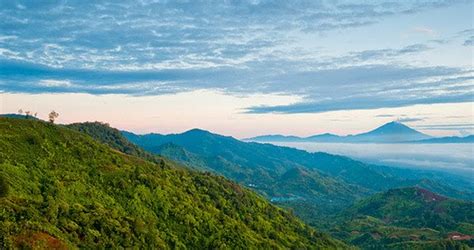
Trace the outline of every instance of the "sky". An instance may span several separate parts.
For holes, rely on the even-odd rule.
[[[0,1],[0,113],[16,113],[19,109],[35,111],[44,119],[52,109],[60,113],[58,123],[102,120],[117,128],[140,133],[174,133],[197,128],[242,138],[265,134],[289,134],[303,136],[329,132],[344,135],[364,132],[390,121],[397,120],[423,132],[436,136],[474,134],[473,1],[456,0],[370,1],[289,0],[283,1],[252,0],[246,1],[191,1],[143,0],[139,1]]]

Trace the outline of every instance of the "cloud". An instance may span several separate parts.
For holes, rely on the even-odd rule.
[[[247,113],[261,114],[262,113],[320,113],[332,111],[347,110],[360,110],[386,108],[403,107],[421,104],[453,103],[470,102],[474,101],[472,95],[468,94],[455,94],[448,96],[438,96],[421,98],[399,99],[371,98],[345,98],[333,101],[319,102],[306,102],[289,105],[271,106],[264,106],[250,107],[247,111]]]
[[[395,119],[400,122],[404,122],[407,123],[412,122],[423,121],[427,118],[423,117],[408,117],[407,115],[403,114],[393,115],[395,114],[380,114],[375,116],[375,117],[380,118],[391,118]]]
[[[218,90],[229,94],[240,95],[260,93],[269,94],[283,93],[303,97],[303,102],[289,105],[249,107],[248,113],[314,113],[340,110],[363,109],[374,109],[384,107],[396,107],[420,104],[463,102],[473,101],[472,91],[474,87],[473,80],[473,71],[459,68],[437,67],[409,67],[390,65],[365,65],[337,68],[324,69],[296,70],[300,65],[288,66],[286,71],[267,71],[266,67],[258,66],[246,68],[220,67],[205,69],[180,69],[129,71],[121,71],[55,68],[15,61],[0,61],[0,89],[9,92],[22,92],[39,93],[52,92],[104,94],[157,95],[200,89]]]
[[[363,51],[351,52],[348,56],[336,58],[334,61],[340,63],[345,62],[349,62],[353,63],[362,62],[366,62],[371,60],[375,60],[386,59],[412,54],[418,53],[430,50],[431,48],[425,44],[412,44],[399,49],[389,49],[367,50]]]
[[[474,45],[474,36],[471,36],[471,37],[464,41],[463,45],[466,46],[470,46]]]
[[[40,80],[38,84],[39,86],[50,87],[68,87],[72,86],[72,83],[69,81],[65,80],[61,80],[43,79],[45,80]]]
[[[472,93],[474,86],[472,71],[466,71],[440,67],[414,68],[408,68],[385,65],[362,66],[292,75],[282,80],[293,80],[300,83],[301,89],[297,92],[302,95],[307,94],[305,101],[288,105],[250,107],[246,112],[251,113],[319,113],[328,111],[385,108],[409,106],[419,104],[451,103],[468,102],[474,101]]]
[[[412,122],[423,121],[426,119],[422,118],[412,118],[407,117],[403,118],[399,118],[398,121],[401,122],[409,123]]]
[[[435,124],[421,125],[415,126],[416,128],[426,130],[445,130],[454,131],[465,130],[470,131],[474,130],[474,123],[462,123],[458,124]]]
[[[462,129],[460,130],[459,131],[460,136],[464,137],[472,135],[472,132],[471,132],[467,130]]]
[[[413,32],[419,33],[432,36],[436,34],[436,31],[430,28],[426,27],[415,27],[413,30]]]

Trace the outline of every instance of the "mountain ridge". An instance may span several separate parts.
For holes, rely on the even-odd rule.
[[[406,143],[410,142],[434,139],[433,137],[420,132],[402,123],[396,121],[392,121],[384,124],[370,131],[353,135],[341,136],[329,133],[318,134],[305,137],[301,137],[289,135],[280,135],[276,134],[272,135],[264,135],[243,139],[245,141],[268,142],[315,142],[352,143]]]

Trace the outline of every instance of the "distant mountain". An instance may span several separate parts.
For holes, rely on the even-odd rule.
[[[431,138],[431,136],[426,135],[411,128],[401,123],[397,122],[390,122],[379,127],[373,130],[366,133],[358,134],[347,138],[351,141],[358,142],[402,142],[422,140]]]
[[[341,249],[349,247],[342,243],[314,230],[289,213],[273,205],[252,191],[222,177],[178,167],[173,162],[163,158],[155,163],[136,156],[139,152],[111,128],[100,123],[73,124],[69,128],[40,121],[23,119],[0,118],[0,249],[118,249],[125,248],[150,249],[245,249],[251,246],[264,249]]]
[[[319,141],[332,142],[336,142],[340,140],[342,140],[343,137],[334,134],[328,133],[324,133],[326,134],[315,135],[304,138],[304,140],[311,141]]]
[[[394,121],[385,124],[371,131],[364,133],[354,135],[340,136],[328,133],[301,138],[302,137],[276,135],[266,136],[261,136],[245,139],[245,141],[270,142],[330,142],[337,143],[335,142],[344,143],[399,143],[431,139],[432,137],[415,130],[399,122]]]
[[[451,136],[453,137],[448,137],[434,138],[416,141],[412,142],[415,143],[459,143],[474,143],[474,135],[468,135],[470,136],[461,137]]]
[[[445,197],[421,188],[413,187],[407,188],[393,189],[360,201],[339,215],[332,230],[333,234],[346,241],[364,248],[376,248],[381,249],[400,248],[445,249],[452,245],[474,246],[474,242],[469,240],[456,243],[450,240],[458,239],[452,235],[461,235],[465,238],[474,238],[474,202],[457,200]]]
[[[279,147],[274,145],[240,141],[231,137],[214,134],[204,130],[194,129],[181,134],[162,135],[158,134],[138,135],[127,132],[123,133],[128,139],[147,150],[177,161],[188,166],[222,175],[260,192],[267,198],[282,206],[294,209],[295,213],[310,223],[319,223],[321,218],[340,210],[350,205],[355,201],[370,194],[396,187],[411,185],[418,185],[458,197],[472,197],[471,193],[458,192],[454,189],[435,182],[427,182],[423,180],[423,175],[415,171],[398,169],[367,164],[346,157],[332,155],[324,153],[313,153],[286,147]]]

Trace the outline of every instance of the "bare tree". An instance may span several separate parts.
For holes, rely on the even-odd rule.
[[[54,123],[56,118],[59,116],[59,113],[58,113],[53,110],[53,112],[52,110],[49,114],[49,121],[50,123]]]
[[[28,118],[31,114],[33,112],[29,111],[25,111],[26,118]]]
[[[19,109],[18,112],[21,116],[23,114],[23,110],[21,109]]]

